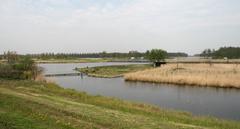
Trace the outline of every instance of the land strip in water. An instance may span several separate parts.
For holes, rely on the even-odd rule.
[[[155,82],[153,83],[164,83],[182,85],[186,85],[207,86],[221,87],[228,88],[240,88],[240,64],[222,64],[208,63],[188,64],[184,63],[186,64],[168,64],[158,68],[140,71],[132,73],[126,74],[124,75],[125,80],[130,81]]]
[[[120,77],[127,73],[134,72],[141,70],[143,70],[147,69],[152,68],[152,65],[150,64],[132,64],[130,65],[120,65],[106,66],[90,67],[75,69],[78,71],[87,74],[89,76],[96,77],[109,78]]]
[[[171,129],[181,128],[188,129],[240,129],[240,123],[237,121],[230,121],[207,117],[199,117],[191,115],[190,113],[173,111],[162,109],[149,105],[132,103],[112,98],[97,96],[90,96],[83,92],[79,92],[69,89],[64,89],[52,83],[18,80],[0,80],[0,128],[6,129],[10,129],[14,128],[21,129],[31,128],[38,129],[48,128],[75,129],[79,128],[80,129],[84,128],[89,129],[96,128],[107,129],[113,128],[117,129],[130,128],[142,129],[157,128],[162,129],[166,128]]]

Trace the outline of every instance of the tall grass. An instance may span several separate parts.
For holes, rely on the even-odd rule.
[[[192,85],[205,86],[226,87],[231,87],[240,88],[240,65],[238,64],[177,64],[168,64],[159,68],[151,69],[127,74],[124,76],[125,80],[132,81],[143,81],[147,82],[166,83],[184,85]]]

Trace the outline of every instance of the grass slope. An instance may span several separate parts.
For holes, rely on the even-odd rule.
[[[89,76],[97,77],[110,78],[124,76],[122,75],[130,72],[135,72],[140,70],[144,70],[153,67],[149,64],[135,64],[133,65],[122,65],[106,66],[102,66],[87,68],[83,68],[77,69],[77,70],[86,74]]]
[[[29,81],[14,81],[0,80],[0,129],[71,129],[80,128],[93,129],[97,128],[102,129],[125,129],[123,128],[130,129],[175,129],[177,128],[182,129],[240,129],[240,123],[238,122],[221,120],[213,118],[201,117],[195,117],[188,113],[163,110],[152,106],[141,104],[136,104],[116,99],[98,96],[90,96],[82,92],[77,92],[73,90],[61,88],[54,84]]]

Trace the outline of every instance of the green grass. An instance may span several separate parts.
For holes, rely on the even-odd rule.
[[[27,81],[0,80],[0,129],[73,129],[77,128],[82,129],[82,128],[91,129],[99,128],[104,129],[130,129],[128,128],[135,129],[186,129],[240,129],[240,123],[236,121],[229,121],[205,117],[197,117],[185,112],[180,112],[160,109],[156,107],[143,104],[136,104],[112,98],[97,96],[90,96],[83,92],[78,92],[74,90],[61,88],[54,84],[39,82]]]
[[[123,76],[125,74],[131,72],[135,72],[141,70],[147,69],[153,67],[149,64],[134,64],[132,65],[123,65],[107,66],[100,66],[96,67],[84,68],[77,69],[77,70],[86,74],[89,76],[97,77],[101,77],[110,78]]]

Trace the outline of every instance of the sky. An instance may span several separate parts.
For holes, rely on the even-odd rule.
[[[169,52],[185,52],[191,55],[199,53],[206,48],[216,49],[223,46],[240,46],[240,0],[0,0],[0,53],[10,50],[23,54],[30,53],[34,53],[53,52],[57,53],[61,52],[68,53],[101,52],[103,51],[112,52],[127,52],[131,50],[136,50],[142,52],[154,48],[158,48],[166,50]]]

